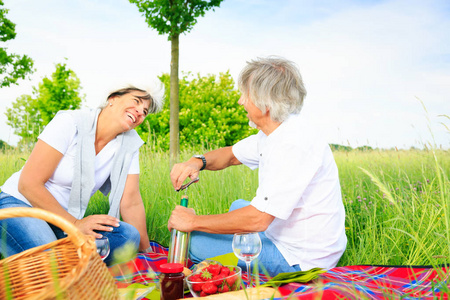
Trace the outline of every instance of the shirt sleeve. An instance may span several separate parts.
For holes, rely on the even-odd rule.
[[[248,167],[253,170],[259,167],[258,139],[257,135],[252,135],[242,140],[237,143],[232,147],[232,151],[234,155],[240,162]]]
[[[46,143],[64,155],[67,151],[77,133],[77,130],[72,116],[68,113],[62,112],[58,112],[55,116],[46,126],[38,138]]]
[[[138,174],[140,173],[139,158],[139,150],[137,150],[133,155],[130,166],[128,173],[129,174]]]

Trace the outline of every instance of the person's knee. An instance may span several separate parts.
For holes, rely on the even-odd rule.
[[[120,222],[119,230],[121,235],[123,236],[126,243],[132,243],[138,247],[140,242],[140,234],[138,230],[132,225],[124,222]]]
[[[233,253],[232,247],[232,243],[233,235],[229,234],[214,234],[197,231],[191,232],[190,252],[190,256],[192,261],[197,263],[210,258],[229,253]]]
[[[195,231],[191,233],[191,236],[189,250],[189,254],[191,259],[194,263],[198,263],[204,260],[202,253],[204,254],[202,250],[204,250],[204,246],[202,240],[203,240],[202,236],[202,232],[197,232]]]
[[[250,205],[250,201],[245,200],[241,199],[237,199],[239,200],[235,200],[231,205],[229,211],[232,211]]]

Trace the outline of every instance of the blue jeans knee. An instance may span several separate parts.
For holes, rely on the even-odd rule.
[[[121,222],[119,227],[113,227],[113,231],[109,232],[105,231],[97,231],[101,234],[105,236],[109,239],[110,243],[110,255],[104,260],[107,265],[109,265],[114,262],[114,253],[116,250],[121,248],[127,244],[131,244],[133,251],[137,252],[140,242],[140,235],[138,230],[134,226],[122,221]]]
[[[229,209],[229,211],[231,211],[248,206],[249,204],[250,206],[250,201],[245,200],[241,199],[237,199],[239,200],[235,200],[231,205]]]

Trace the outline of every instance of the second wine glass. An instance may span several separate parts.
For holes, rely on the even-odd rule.
[[[95,242],[97,248],[97,252],[100,256],[103,261],[109,254],[110,252],[110,247],[109,240],[107,237],[103,236],[103,237],[96,239]]]
[[[262,245],[260,237],[258,233],[252,232],[254,233],[238,233],[234,234],[232,245],[233,250],[234,254],[238,257],[238,259],[242,260],[246,263],[247,269],[248,283],[247,287],[251,287],[252,278],[251,267],[251,263],[254,259],[258,257],[262,249]]]

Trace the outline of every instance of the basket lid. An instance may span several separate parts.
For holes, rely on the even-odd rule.
[[[167,263],[159,265],[159,268],[162,273],[179,273],[183,271],[184,267],[182,264],[178,263]]]

